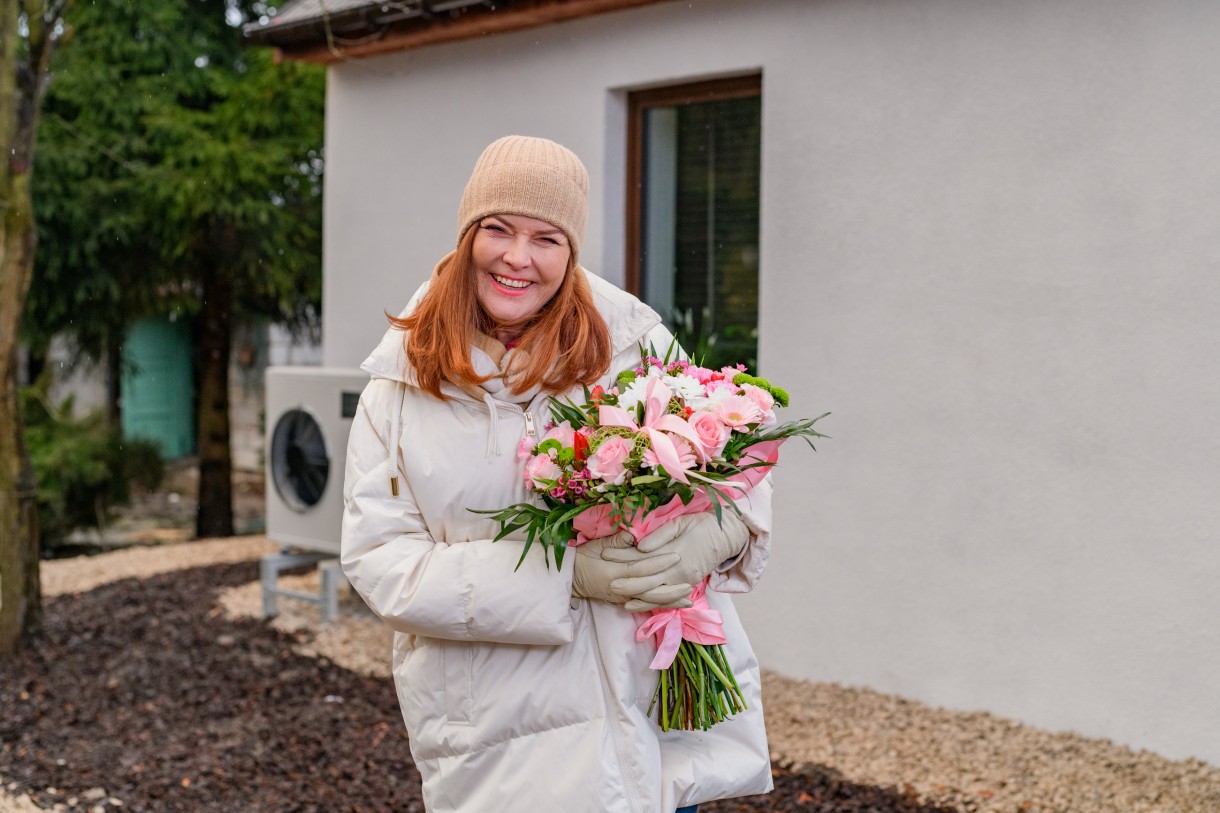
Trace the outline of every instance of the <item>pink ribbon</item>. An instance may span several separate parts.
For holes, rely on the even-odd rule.
[[[666,432],[678,435],[689,441],[695,454],[701,458],[705,458],[704,448],[688,422],[666,411],[673,392],[659,379],[654,378],[649,381],[645,396],[645,413],[643,423],[638,425],[627,411],[617,406],[603,405],[599,407],[599,423],[603,426],[617,426],[640,432],[647,436],[658,462],[673,479],[683,483],[689,482],[677,450]]]
[[[648,619],[638,629],[636,635],[637,641],[643,641],[652,636],[656,636],[657,652],[649,667],[655,670],[666,670],[676,658],[682,639],[705,645],[723,644],[727,640],[723,632],[723,618],[719,612],[711,609],[706,599],[707,578],[694,587],[690,596],[693,603],[692,607],[680,609],[661,609],[650,611]]]

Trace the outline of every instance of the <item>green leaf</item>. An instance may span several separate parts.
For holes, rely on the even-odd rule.
[[[703,488],[712,505],[718,525],[722,524],[723,517],[721,505],[716,491],[709,485],[705,485]]]
[[[671,354],[673,354],[678,346],[677,337],[671,337],[670,345],[667,348],[662,362],[667,365],[671,362]]]
[[[527,542],[523,547],[521,555],[515,567],[514,568],[514,572],[516,572],[524,562],[529,548],[529,543]]]

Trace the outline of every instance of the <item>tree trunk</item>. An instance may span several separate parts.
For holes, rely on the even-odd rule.
[[[36,133],[49,63],[64,11],[72,0],[0,0],[0,155],[8,160],[0,160],[0,278],[0,655],[14,653],[42,619],[36,491],[33,472],[24,442],[17,383],[18,339],[21,317],[33,270],[36,235],[30,187]],[[18,12],[25,11],[24,54],[18,48]]]
[[[200,470],[196,538],[233,536],[233,526],[228,376],[233,320],[233,294],[231,280],[214,266],[203,273],[202,308],[199,320],[199,349],[200,363],[198,419],[199,466]]]
[[[114,331],[107,335],[105,356],[106,396],[106,411],[108,424],[116,430],[121,431],[122,423],[121,400],[121,383],[122,369],[121,342]]]
[[[19,324],[30,280],[34,246],[32,206],[30,198],[27,154],[18,151],[22,102],[17,85],[17,0],[0,0],[0,148],[4,157],[0,169],[0,315],[0,655],[16,653],[27,633],[36,627],[40,617],[39,552],[35,493],[32,471],[24,443],[17,377]]]
[[[41,598],[36,493],[33,472],[23,440],[23,429],[18,412],[18,394],[16,378],[16,353],[9,349],[0,363],[0,475],[0,656],[17,652],[26,637],[37,629],[41,616]],[[11,294],[6,281],[0,296],[8,300]],[[6,261],[3,273],[7,276],[10,270]],[[6,302],[0,310],[11,304]]]

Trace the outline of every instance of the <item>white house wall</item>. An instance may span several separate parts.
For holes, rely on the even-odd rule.
[[[1220,376],[1215,358],[1220,342],[1220,5],[1212,0],[899,0],[671,2],[518,33],[337,65],[330,71],[326,200],[324,365],[358,365],[384,328],[383,310],[397,311],[454,240],[456,205],[474,159],[489,140],[507,133],[540,134],[567,144],[586,160],[594,189],[584,263],[614,281],[622,281],[625,90],[760,69],[763,74],[761,372],[789,386],[796,416],[832,411],[818,455],[791,445],[778,472],[773,561],[760,589],[739,603],[764,665],[789,675],[870,687],[953,708],[983,710],[1220,764]]]

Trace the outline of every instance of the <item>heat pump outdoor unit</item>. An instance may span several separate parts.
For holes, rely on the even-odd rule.
[[[276,615],[276,596],[287,596],[321,603],[323,619],[330,622],[337,615],[337,592],[342,579],[337,568],[343,505],[342,496],[347,441],[360,395],[370,378],[360,369],[304,367],[270,367],[266,373],[266,523],[268,540],[282,546],[281,554],[265,556],[262,561],[262,580],[265,617]],[[322,572],[322,595],[314,595],[278,588],[277,581],[280,570],[317,562]]]
[[[267,535],[270,541],[284,545],[337,555],[339,551],[343,477],[347,442],[358,399],[370,377],[358,369],[303,367],[270,367],[266,372],[267,482]]]

